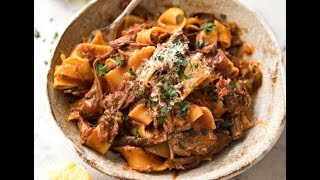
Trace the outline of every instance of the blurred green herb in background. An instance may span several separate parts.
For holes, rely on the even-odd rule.
[[[40,32],[37,30],[35,30],[34,37],[36,38],[40,38]]]

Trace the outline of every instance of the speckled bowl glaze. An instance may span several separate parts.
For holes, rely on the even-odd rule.
[[[281,60],[282,58],[281,52],[274,36],[266,23],[251,10],[236,0],[194,0],[190,1],[182,0],[144,0],[140,5],[152,12],[160,12],[165,11],[166,7],[177,6],[188,12],[196,11],[211,11],[226,14],[229,21],[236,21],[240,27],[244,27],[248,29],[248,33],[244,34],[242,38],[256,47],[255,52],[251,59],[257,60],[262,63],[261,68],[263,75],[263,81],[262,86],[252,100],[252,107],[251,112],[252,118],[256,125],[246,132],[246,136],[241,140],[233,143],[221,153],[215,156],[213,161],[204,163],[198,168],[187,171],[181,171],[175,179],[227,179],[236,175],[246,170],[263,158],[277,141],[285,125],[286,105],[285,82],[284,71]],[[150,174],[137,172],[132,170],[124,170],[125,160],[118,155],[110,151],[106,155],[105,157],[88,148],[81,145],[79,132],[75,123],[68,123],[66,120],[67,112],[70,105],[70,100],[64,96],[62,91],[53,89],[53,76],[55,66],[62,63],[59,57],[61,53],[69,54],[74,46],[81,42],[81,37],[89,35],[94,30],[106,26],[116,18],[124,8],[122,0],[93,0],[80,11],[77,14],[64,32],[57,45],[53,55],[49,72],[47,78],[47,91],[52,114],[57,124],[62,130],[66,137],[72,141],[77,152],[88,164],[100,171],[115,178],[124,179],[172,179],[172,173],[168,171]]]

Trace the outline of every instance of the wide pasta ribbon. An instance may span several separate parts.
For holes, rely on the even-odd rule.
[[[203,24],[203,20],[202,22],[199,18],[195,17],[191,17],[193,18],[188,18],[186,22],[186,24],[184,28],[190,31],[198,31],[200,26]]]
[[[73,50],[68,58],[65,58],[65,54],[61,54],[62,64],[55,67],[54,80],[54,88],[59,89],[64,89],[77,88],[78,90],[87,89],[87,86],[91,84],[94,78],[93,70],[90,64],[96,57],[97,55],[104,54],[110,51],[111,47],[106,45],[103,36],[102,32],[98,32],[93,39],[91,43],[82,43],[77,45]]]
[[[154,45],[158,43],[163,41],[169,35],[165,29],[158,27],[154,27],[152,28],[140,31],[137,36],[136,41],[139,43],[150,45]]]
[[[175,7],[169,9],[163,13],[162,14],[159,18],[157,22],[160,27],[166,30],[167,33],[173,34],[174,32],[174,31],[183,29],[183,28],[185,25],[187,20],[186,19],[184,16],[184,12],[179,8],[175,8]]]

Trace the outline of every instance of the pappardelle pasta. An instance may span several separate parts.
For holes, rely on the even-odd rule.
[[[54,80],[54,88],[61,90],[66,94],[78,98],[71,106],[67,120],[76,122],[80,132],[80,139],[82,144],[95,150],[103,155],[109,150],[121,153],[128,163],[129,167],[140,172],[148,172],[168,170],[185,170],[198,167],[204,161],[209,161],[218,153],[224,150],[232,141],[242,138],[246,130],[253,126],[249,116],[249,110],[251,103],[251,95],[255,93],[262,83],[262,75],[257,62],[245,59],[253,52],[253,47],[242,41],[240,37],[241,31],[235,22],[226,22],[226,15],[219,16],[213,13],[198,12],[188,15],[181,9],[173,6],[158,16],[147,14],[143,16],[130,15],[125,18],[122,27],[118,30],[116,39],[107,41],[103,33],[99,32],[76,46],[68,57],[61,53],[62,64],[55,67]]]

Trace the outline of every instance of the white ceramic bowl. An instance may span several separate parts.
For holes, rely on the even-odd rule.
[[[246,170],[263,158],[277,141],[285,125],[286,103],[284,70],[281,61],[282,57],[281,52],[275,38],[267,24],[252,11],[236,0],[176,0],[172,1],[168,0],[145,0],[140,4],[151,12],[163,12],[167,6],[177,6],[188,12],[203,10],[226,14],[229,21],[232,20],[237,22],[240,27],[244,27],[248,29],[248,33],[243,35],[242,38],[256,47],[255,52],[252,58],[261,62],[261,68],[263,75],[263,83],[257,94],[253,97],[251,114],[254,121],[259,123],[247,132],[245,137],[241,140],[233,143],[221,153],[215,156],[213,161],[204,163],[199,167],[195,169],[180,172],[176,179],[226,179],[234,176]],[[86,147],[82,146],[79,142],[80,135],[76,124],[68,123],[66,119],[70,99],[66,98],[61,91],[53,89],[53,75],[55,66],[62,63],[59,57],[62,52],[68,55],[76,44],[80,43],[81,37],[89,35],[94,30],[106,26],[121,13],[124,8],[122,0],[91,0],[76,16],[64,32],[58,43],[53,55],[50,68],[47,79],[47,87],[48,95],[53,117],[64,133],[75,144],[75,149],[78,153],[89,165],[106,174],[117,178],[140,179],[172,179],[172,173],[168,171],[150,174],[122,169],[127,162],[119,156],[109,151],[105,157]]]

